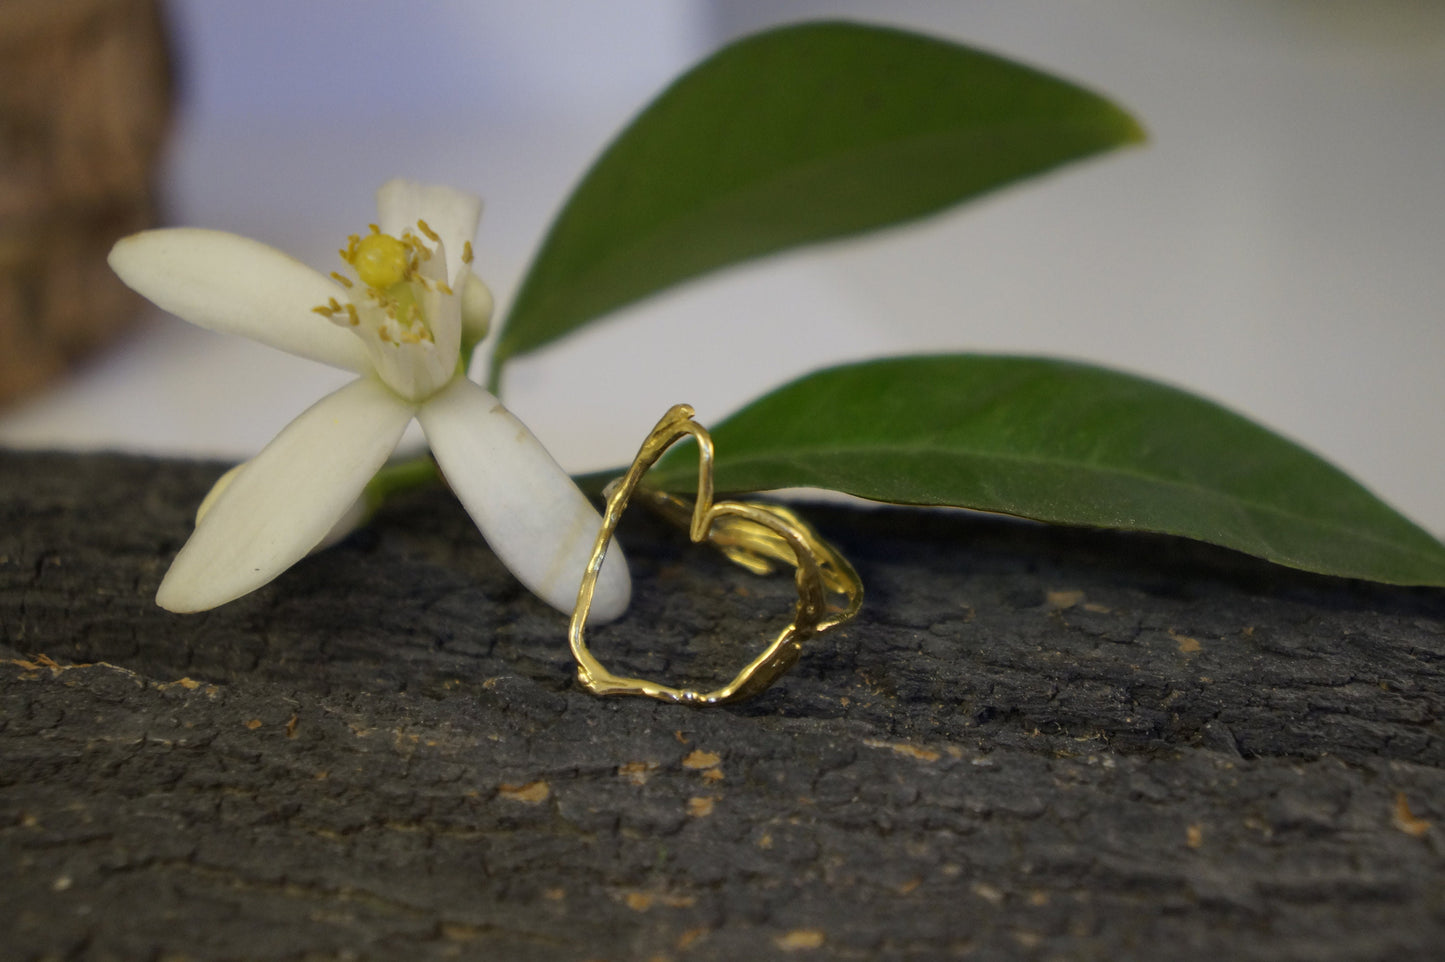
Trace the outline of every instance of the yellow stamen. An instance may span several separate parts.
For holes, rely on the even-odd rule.
[[[330,276],[345,287],[349,289],[354,286],[352,281],[347,277],[335,271],[330,272]]]
[[[444,295],[452,295],[455,293],[445,281],[437,281],[435,284],[437,290]]]
[[[434,232],[425,221],[418,219],[417,224],[420,231],[430,240],[434,243],[440,243],[441,239],[439,235]]]
[[[462,262],[469,265],[473,262],[474,255],[472,245],[470,240],[464,242],[461,258]]]
[[[358,311],[354,304],[348,302],[346,309],[351,326],[358,326],[360,322]]]

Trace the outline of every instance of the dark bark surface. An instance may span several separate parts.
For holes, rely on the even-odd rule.
[[[815,644],[780,685],[738,708],[700,710],[587,696],[573,684],[563,617],[527,596],[495,560],[446,490],[419,491],[383,511],[368,528],[247,598],[205,614],[177,617],[153,607],[153,593],[218,466],[119,458],[0,453],[0,905],[6,958],[815,959],[1058,958],[1436,959],[1445,939],[1445,594],[1310,577],[1177,540],[1057,529],[955,513],[818,507],[804,513],[856,563],[869,592],[859,620]],[[608,667],[674,680],[720,681],[789,616],[790,579],[752,577],[640,515],[622,528],[638,591],[633,613],[590,637]]]

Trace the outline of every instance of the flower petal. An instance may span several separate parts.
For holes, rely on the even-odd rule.
[[[418,299],[422,306],[427,325],[431,332],[437,366],[433,373],[433,383],[439,385],[451,379],[456,371],[461,348],[462,328],[462,297],[455,293],[444,293],[425,285]]]
[[[584,570],[602,522],[597,511],[531,432],[492,395],[471,381],[460,378],[423,405],[417,415],[444,476],[497,555],[532,592],[564,613],[573,611]],[[630,601],[630,580],[625,559],[615,544],[609,551],[598,580],[589,623],[599,623],[620,617]]]
[[[461,269],[464,246],[475,238],[481,217],[482,201],[475,195],[444,185],[431,185],[398,178],[387,182],[377,192],[379,226],[383,232],[397,237],[410,228],[414,233],[417,221],[422,219],[440,237],[448,260],[448,282],[454,285]]]
[[[274,248],[231,233],[190,228],[143,231],[117,241],[109,256],[109,264],[122,281],[163,309],[191,323],[212,330],[245,336],[288,352],[359,373],[369,372],[372,366],[362,343],[348,331],[311,310],[333,298],[345,304],[346,292],[332,280]]]
[[[485,339],[489,332],[494,306],[494,300],[491,291],[469,268],[459,278],[459,290],[462,333],[461,338],[462,350],[468,350]]]
[[[310,552],[316,553],[338,543],[369,520],[374,508],[364,492],[342,515],[324,537]],[[197,509],[194,524],[198,527],[210,509],[250,461],[246,461],[236,465],[224,473],[214,484]]]
[[[156,598],[158,605],[176,612],[203,611],[232,600],[267,583],[318,545],[353,505],[364,488],[393,451],[415,410],[374,380],[360,379],[323,398],[289,424],[266,448],[239,471],[211,503],[189,541],[182,548],[162,582]]]

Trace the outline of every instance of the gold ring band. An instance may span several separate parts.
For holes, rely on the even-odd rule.
[[[668,411],[645,439],[626,475],[609,486],[603,521],[580,586],[569,628],[569,643],[578,667],[578,680],[590,692],[600,695],[637,695],[688,705],[716,705],[749,698],[765,690],[797,661],[804,642],[852,619],[861,607],[864,587],[850,563],[793,511],[779,505],[759,502],[713,501],[713,445],[709,432],[692,420],[693,408],[678,404]],[[758,657],[745,666],[726,686],[709,691],[679,688],[647,680],[614,675],[601,665],[586,646],[584,631],[599,571],[620,518],[635,494],[643,497],[658,511],[687,527],[693,543],[709,541],[731,560],[757,574],[769,573],[779,561],[794,566],[797,598],[793,619]],[[688,435],[696,440],[699,452],[699,474],[695,501],[640,486],[641,480],[667,449]],[[843,604],[829,604],[829,595],[843,595]]]

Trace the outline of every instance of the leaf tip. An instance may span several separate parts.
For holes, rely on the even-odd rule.
[[[1147,128],[1137,118],[1127,111],[1119,107],[1119,112],[1121,120],[1121,139],[1123,145],[1133,145],[1146,143],[1150,140]]]

